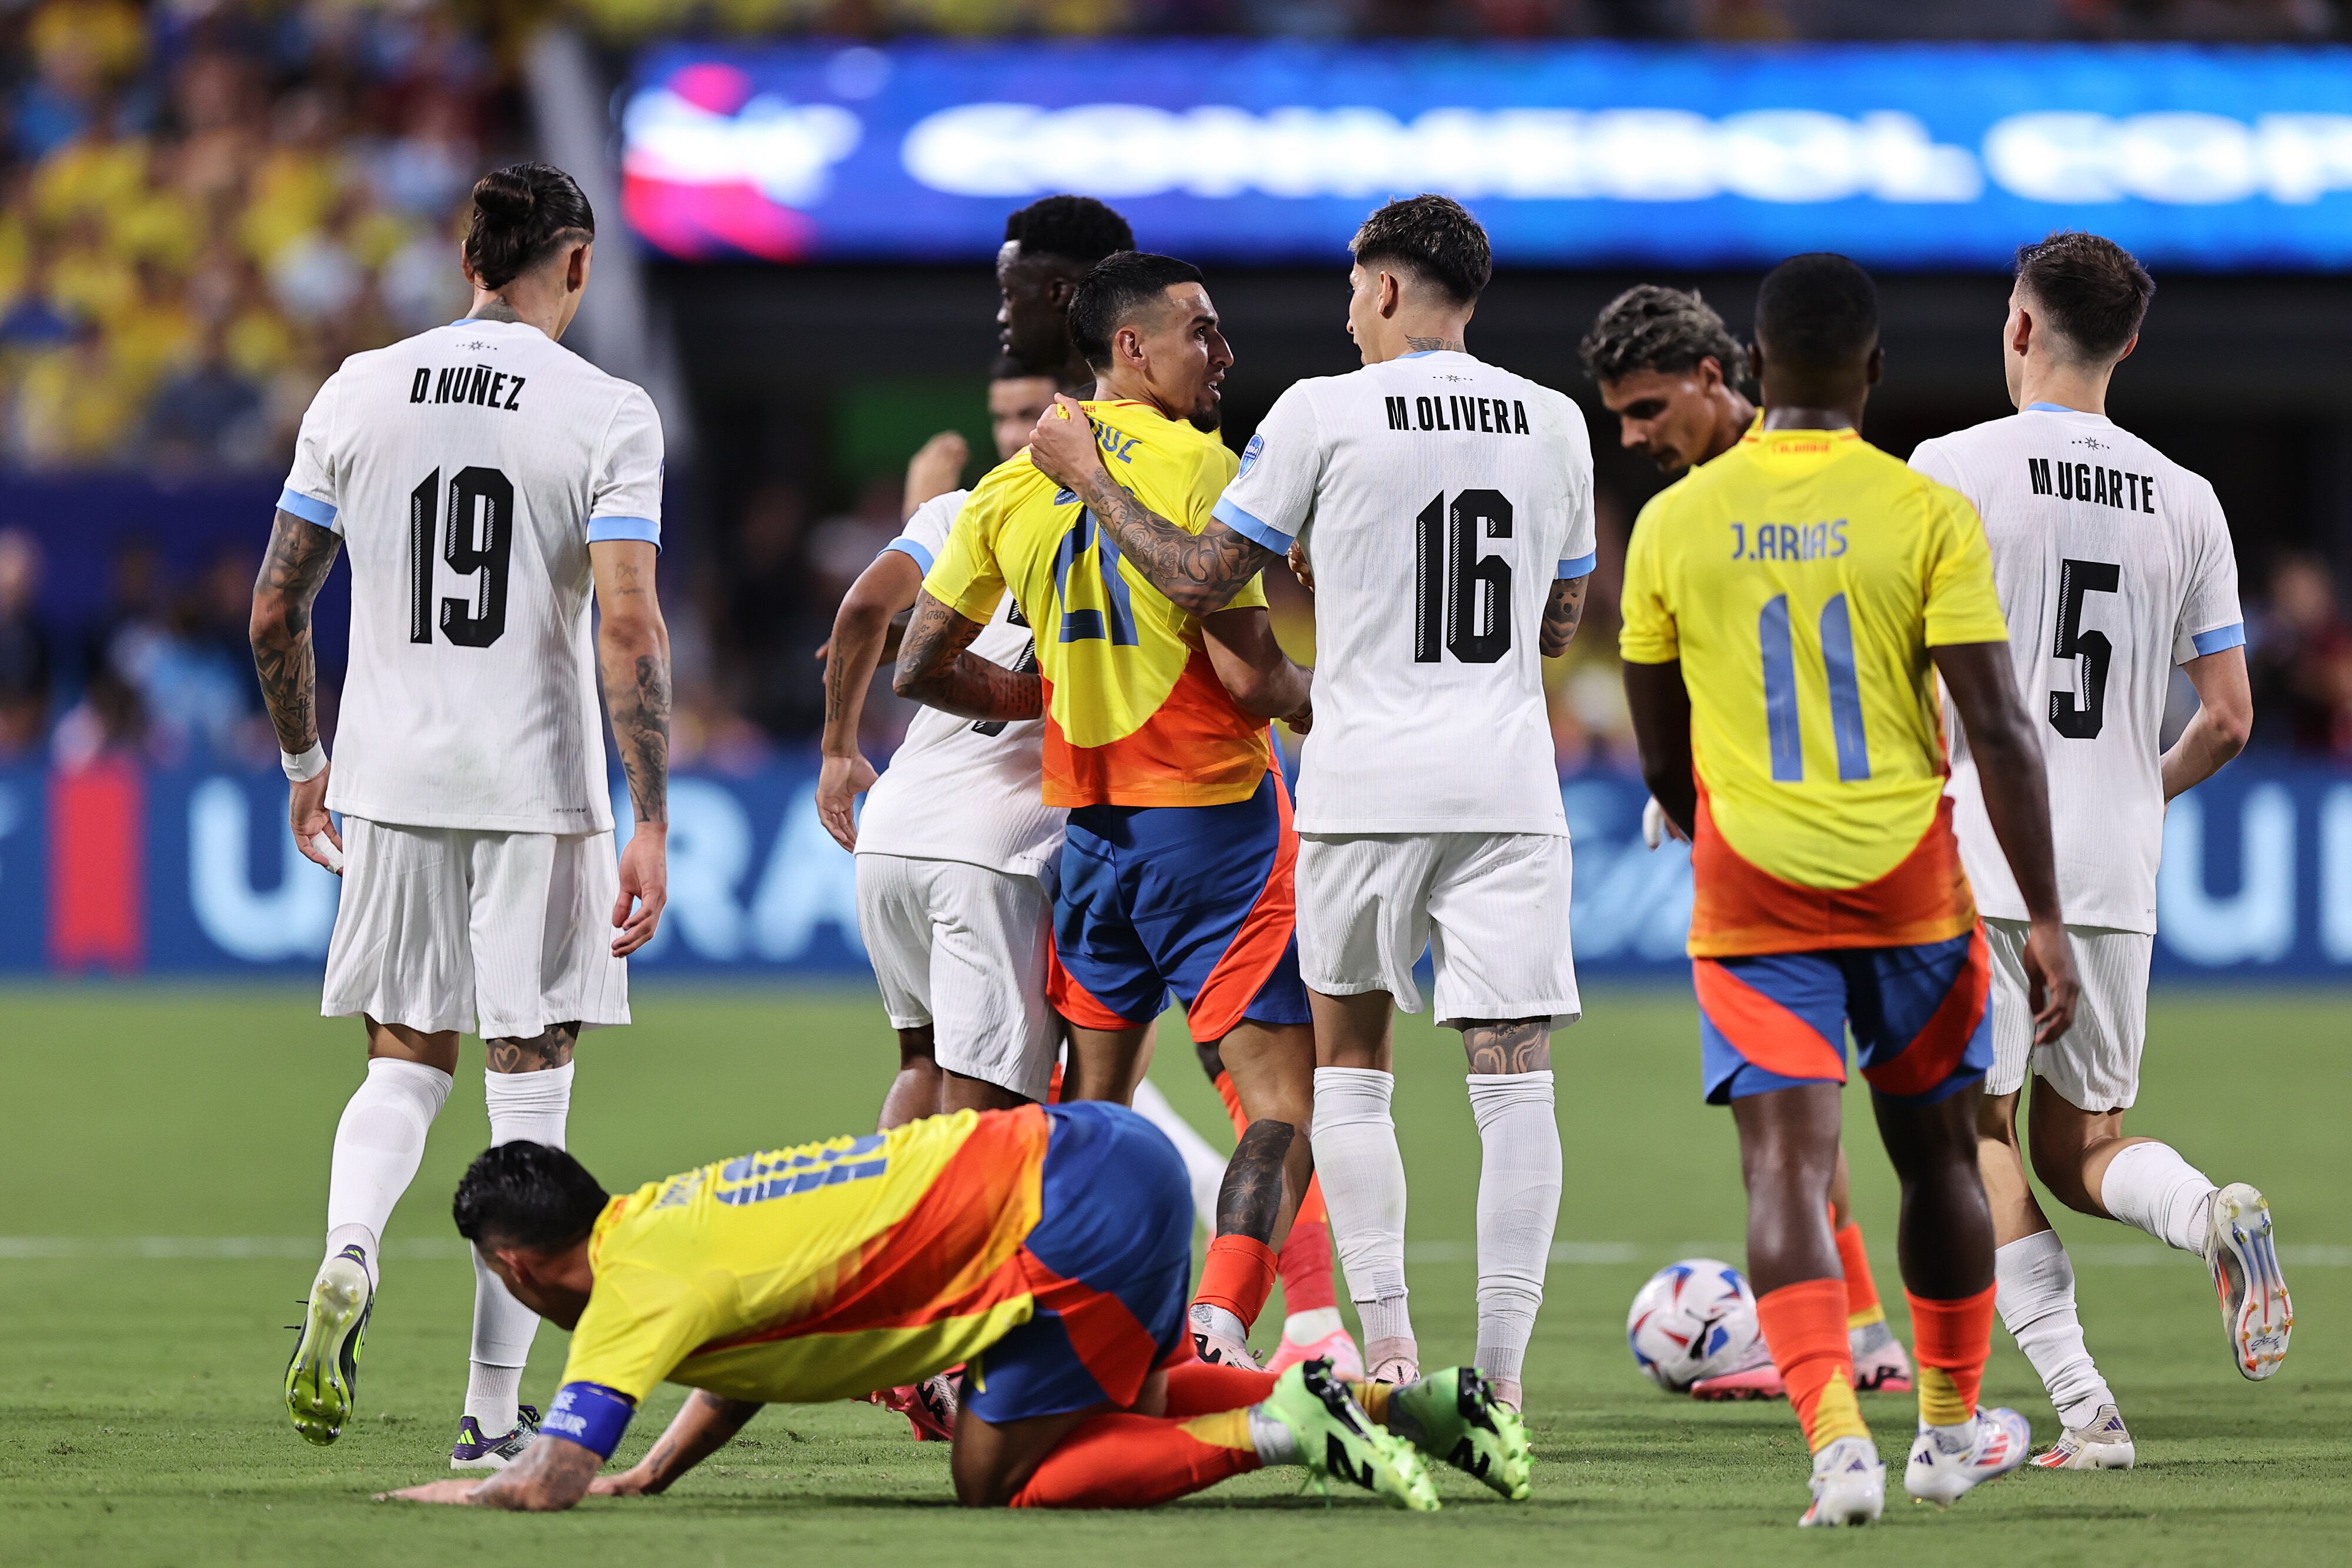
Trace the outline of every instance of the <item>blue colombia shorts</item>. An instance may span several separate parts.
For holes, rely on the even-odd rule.
[[[1694,980],[1700,1009],[1706,1095],[1711,1104],[1814,1082],[1842,1084],[1846,1081],[1844,1041],[1850,1022],[1864,1077],[1877,1093],[1914,1103],[1934,1103],[1981,1080],[1992,1062],[1988,943],[1980,927],[1939,943],[1694,960]]]
[[[1224,805],[1151,808],[1093,806],[1071,810],[1060,861],[1048,998],[1065,1019],[1082,1029],[1118,1030],[1139,1027],[1159,1015],[1171,988],[1183,1004],[1193,1040],[1213,1043],[1245,1018],[1267,1024],[1306,1024],[1312,1020],[1297,967],[1294,876],[1297,848],[1287,789],[1278,772],[1270,770],[1251,799]]]
[[[961,1404],[991,1425],[1134,1402],[1153,1369],[1192,1354],[1185,1320],[1193,1220],[1190,1186],[1181,1158],[1166,1136],[1129,1108],[1111,1103],[1082,1102],[1045,1107],[1052,1129],[1042,1175],[1042,1214],[1022,1253],[1036,1310],[1033,1318],[986,1349],[968,1368]]]

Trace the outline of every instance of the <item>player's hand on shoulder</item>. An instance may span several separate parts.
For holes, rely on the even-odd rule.
[[[908,465],[903,501],[904,514],[909,516],[925,503],[958,487],[970,455],[969,443],[961,433],[948,429],[933,434],[917,452]]]
[[[1075,489],[1099,462],[1095,434],[1082,404],[1066,393],[1058,393],[1030,433],[1029,447],[1033,463],[1039,471],[1066,488]]]
[[[1310,593],[1314,592],[1315,585],[1313,570],[1302,544],[1295,540],[1289,547],[1286,559],[1291,571],[1301,586]]]
[[[339,831],[324,802],[331,768],[331,762],[310,779],[289,785],[289,822],[299,851],[305,858],[341,876],[344,867],[344,846]]]
[[[655,936],[667,902],[667,823],[639,823],[619,859],[619,894],[611,917],[614,934],[612,949],[615,956],[625,957],[640,949]]]
[[[846,756],[824,756],[815,794],[816,810],[826,831],[844,850],[854,852],[856,846],[855,798],[871,789],[879,774],[861,754],[852,753]]]

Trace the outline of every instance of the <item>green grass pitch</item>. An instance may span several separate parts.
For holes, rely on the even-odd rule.
[[[471,1276],[446,1218],[454,1176],[487,1136],[474,1051],[392,1233],[353,1429],[329,1450],[303,1445],[287,1427],[278,1385],[313,1262],[333,1120],[362,1068],[357,1027],[315,1018],[315,990],[86,987],[0,991],[0,1563],[748,1563],[816,1552],[886,1563],[1498,1562],[1654,1563],[1673,1552],[1739,1565],[1812,1559],[2150,1566],[2254,1553],[2273,1563],[2352,1561],[2352,1394],[2341,1328],[2352,1299],[2352,1209],[2343,1206],[2352,999],[2228,991],[2159,998],[2137,1127],[2168,1136],[2219,1179],[2252,1178],[2273,1197],[2302,1321],[2284,1372],[2257,1387],[2232,1372],[2202,1269],[2119,1227],[2067,1217],[2090,1337],[2139,1440],[2143,1468],[2126,1475],[2017,1475],[1940,1515],[1895,1499],[1880,1530],[1827,1539],[1791,1529],[1803,1502],[1803,1450],[1785,1405],[1706,1408],[1654,1392],[1631,1365],[1621,1330],[1630,1295],[1653,1267],[1697,1251],[1739,1260],[1741,1205],[1729,1117],[1697,1104],[1692,1005],[1670,991],[1602,990],[1555,1049],[1568,1175],[1555,1264],[1527,1383],[1538,1460],[1535,1501],[1511,1508],[1448,1472],[1442,1514],[1409,1519],[1350,1496],[1327,1507],[1266,1473],[1147,1515],[979,1515],[951,1509],[942,1446],[915,1446],[898,1419],[865,1406],[775,1409],[665,1500],[602,1501],[549,1519],[373,1505],[371,1492],[443,1475],[464,1380]],[[871,993],[642,988],[635,1029],[589,1039],[572,1117],[572,1147],[615,1187],[744,1149],[867,1127],[893,1052]],[[1433,1365],[1472,1350],[1475,1145],[1454,1038],[1402,1019],[1398,1121],[1414,1189],[1411,1233],[1417,1320]],[[1859,1095],[1849,1108],[1857,1201],[1900,1330],[1893,1188]],[[1985,1397],[2027,1410],[2044,1441],[2055,1425],[2027,1365],[1999,1332]],[[1220,1116],[1186,1050],[1165,1051],[1153,1075],[1204,1128]],[[1898,1463],[1914,1416],[1908,1396],[1864,1396],[1885,1452]],[[553,1390],[566,1336],[541,1334],[524,1396],[543,1405]],[[658,1396],[619,1457],[640,1454],[677,1404]]]

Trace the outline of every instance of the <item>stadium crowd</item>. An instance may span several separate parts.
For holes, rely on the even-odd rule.
[[[0,446],[10,463],[37,469],[114,463],[257,469],[281,465],[310,397],[344,354],[395,340],[462,311],[466,293],[451,265],[454,214],[486,161],[507,150],[513,99],[488,37],[443,5],[131,4],[131,0],[40,0],[0,10],[6,149],[0,164]]]

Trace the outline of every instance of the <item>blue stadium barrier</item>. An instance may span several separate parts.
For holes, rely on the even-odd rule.
[[[284,824],[284,783],[278,774],[193,768],[142,772],[124,767],[73,775],[0,768],[0,974],[315,977],[333,926],[337,882],[295,854]],[[2158,973],[2168,977],[2352,980],[2352,772],[2246,758],[2172,808],[2159,903]],[[856,927],[853,862],[824,833],[813,809],[814,762],[794,758],[745,776],[686,775],[672,783],[671,904],[659,938],[637,962],[644,975],[728,977],[860,976],[866,968]],[[1679,845],[1648,852],[1638,836],[1643,788],[1623,775],[1594,772],[1561,784],[1577,856],[1573,933],[1580,972],[1589,977],[1677,977],[1690,902],[1688,856]],[[616,818],[629,820],[625,793],[616,790]]]

